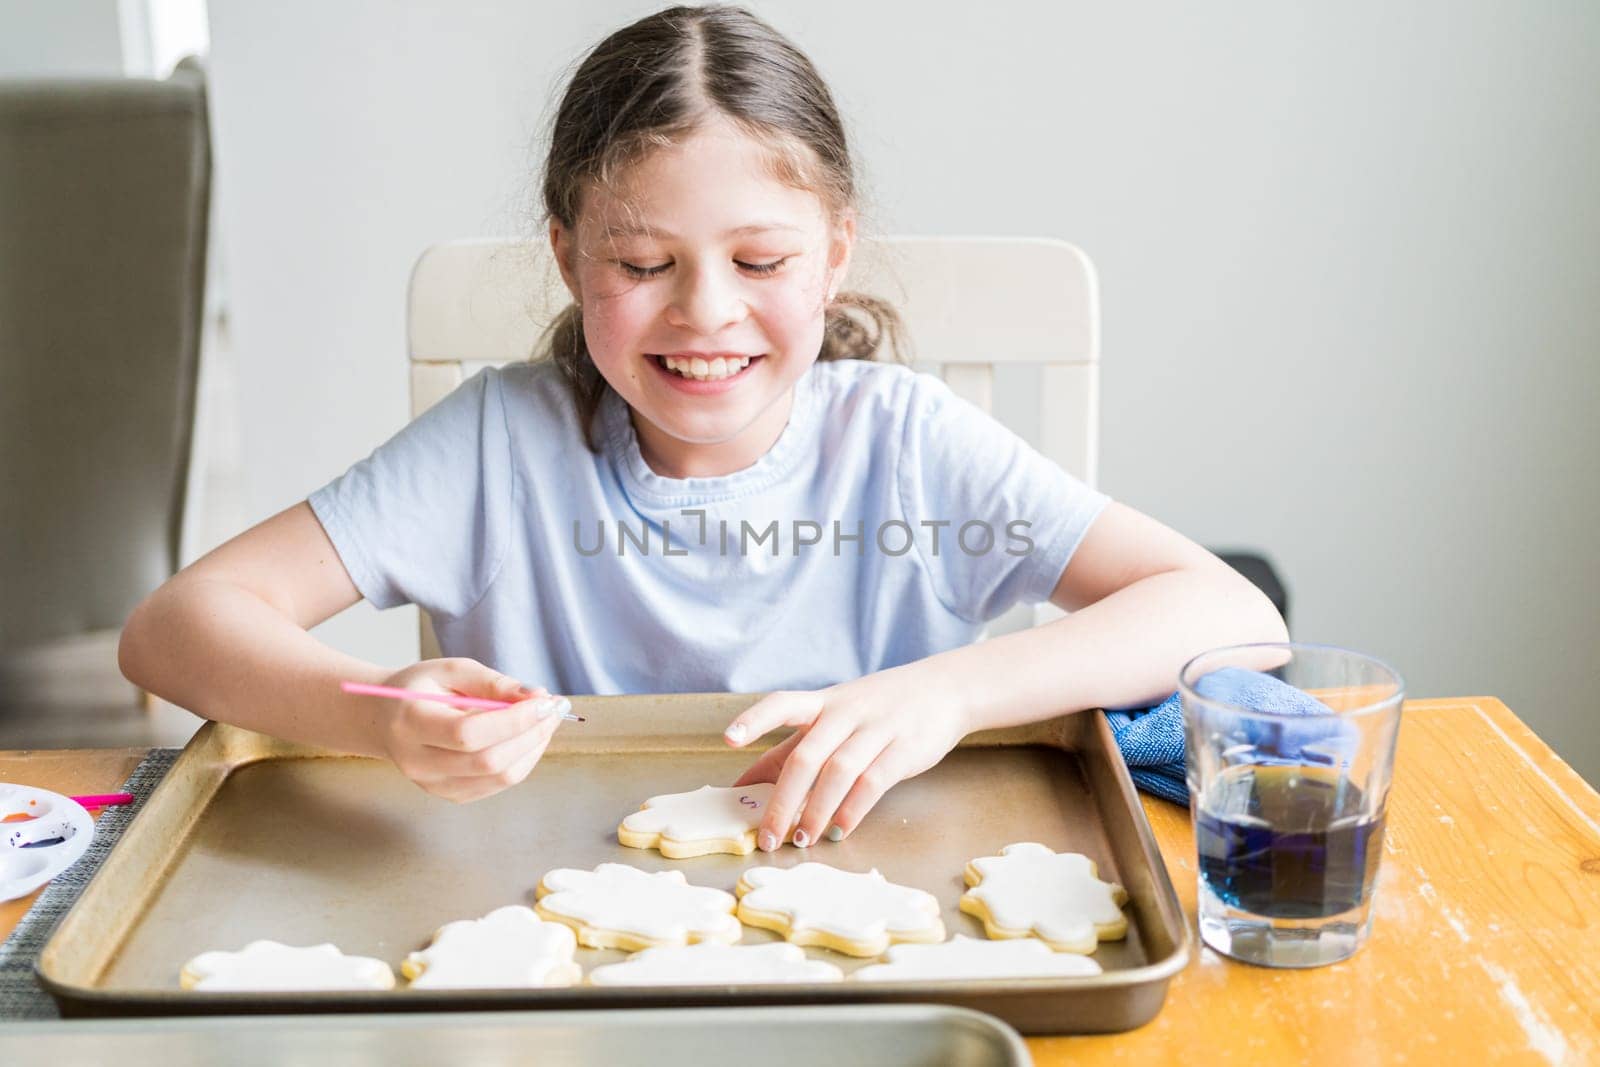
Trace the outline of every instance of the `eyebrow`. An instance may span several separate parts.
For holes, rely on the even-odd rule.
[[[629,237],[655,237],[670,240],[676,240],[678,236],[665,230],[638,225],[621,224],[607,227],[603,234],[606,238]],[[741,236],[776,231],[805,232],[801,227],[781,222],[771,221],[751,223],[727,231],[721,236],[725,237]]]

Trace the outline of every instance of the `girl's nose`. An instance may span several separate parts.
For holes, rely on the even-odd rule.
[[[712,336],[725,327],[741,322],[746,310],[736,279],[724,276],[713,267],[704,267],[697,271],[680,274],[680,281],[668,311],[669,321],[676,326],[689,329],[704,336]]]

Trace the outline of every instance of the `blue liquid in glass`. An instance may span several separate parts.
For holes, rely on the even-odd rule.
[[[1338,915],[1357,907],[1370,897],[1382,850],[1384,815],[1363,812],[1363,791],[1333,769],[1307,766],[1250,766],[1230,769],[1208,792],[1196,813],[1196,836],[1201,876],[1215,895],[1231,907],[1261,916],[1279,919],[1315,919]]]

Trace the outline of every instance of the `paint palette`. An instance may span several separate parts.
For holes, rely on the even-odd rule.
[[[43,789],[0,782],[0,901],[15,899],[33,892],[80,859],[93,839],[94,824],[89,812],[70,798]]]

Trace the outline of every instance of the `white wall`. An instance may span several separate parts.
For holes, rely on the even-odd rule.
[[[40,75],[63,76],[103,76],[123,74],[123,53],[120,39],[117,0],[0,0],[0,77]]]
[[[1083,246],[1101,269],[1105,324],[1103,487],[1205,543],[1266,547],[1290,582],[1295,635],[1354,646],[1392,659],[1418,696],[1493,694],[1505,700],[1589,779],[1600,780],[1600,733],[1589,725],[1600,676],[1599,476],[1600,324],[1600,8],[1581,3],[1235,4],[857,4],[754,4],[800,42],[829,77],[858,138],[879,229],[896,232],[1054,234]],[[405,419],[402,301],[409,264],[433,240],[531,229],[535,132],[565,67],[604,32],[655,6],[635,3],[476,5],[460,12],[432,3],[211,2],[219,199],[232,293],[252,519],[294,503],[392,433]],[[324,628],[331,641],[395,665],[415,654],[411,613],[358,610]]]

